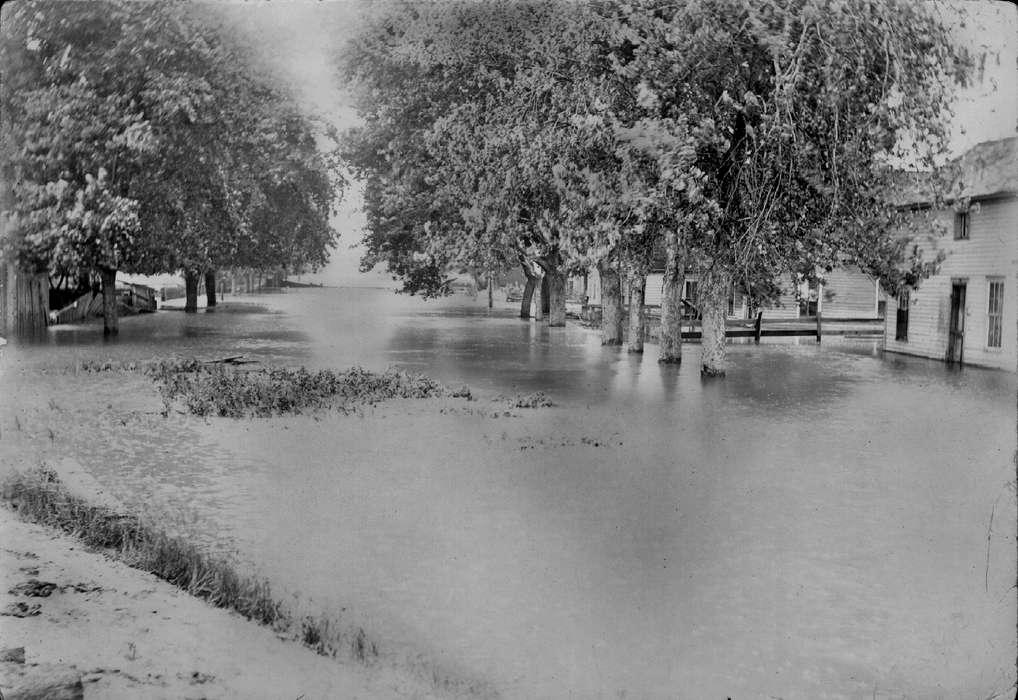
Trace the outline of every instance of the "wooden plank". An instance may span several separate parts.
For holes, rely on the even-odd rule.
[[[770,330],[762,330],[760,336],[765,337],[815,337],[816,333],[815,329],[772,329]],[[755,329],[728,329],[726,332],[726,338],[756,338],[757,333]],[[686,331],[682,333],[682,339],[700,339],[702,335],[701,331]]]
[[[813,329],[774,329],[770,330],[762,330],[762,337],[798,337],[815,336],[817,332]]]
[[[867,317],[845,318],[823,316],[823,324],[856,323],[865,323],[880,324],[884,323],[884,319],[877,317]],[[792,323],[796,322],[807,323],[815,323],[817,316],[804,316],[796,319],[767,319],[764,323]]]
[[[763,331],[761,337],[788,337],[807,336],[811,337],[815,336],[815,330],[783,329]],[[741,330],[728,330],[726,333],[726,338],[756,338],[756,331],[752,329],[743,329]],[[687,331],[682,333],[683,339],[698,339],[702,337],[702,331]]]

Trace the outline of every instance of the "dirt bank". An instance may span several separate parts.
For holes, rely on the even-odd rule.
[[[322,658],[300,645],[226,611],[213,608],[149,574],[131,568],[100,553],[85,550],[76,539],[23,521],[6,508],[0,508],[0,625],[0,648],[25,647],[27,664],[48,663],[66,665],[81,672],[86,698],[146,700],[193,698],[335,699],[430,698],[440,696],[430,687],[391,668],[367,668],[353,662]]]

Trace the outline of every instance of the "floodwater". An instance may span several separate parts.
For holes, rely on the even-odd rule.
[[[124,502],[182,512],[305,605],[339,611],[390,650],[423,658],[457,676],[482,680],[506,699],[986,698],[1005,693],[1015,682],[1015,375],[882,354],[873,341],[730,346],[728,378],[704,383],[698,375],[698,346],[688,345],[681,367],[658,366],[653,344],[643,357],[600,346],[597,333],[574,326],[553,330],[465,297],[426,303],[378,289],[319,289],[233,299],[214,313],[167,312],[124,320],[120,338],[104,343],[100,326],[51,329],[44,341],[0,350],[0,454],[16,431],[29,437],[47,459],[71,455]],[[138,374],[78,374],[67,370],[83,359],[143,360],[166,356],[213,358],[242,354],[266,363],[323,367],[406,368],[473,389],[475,399],[440,411],[412,401],[381,405],[360,415],[236,420],[157,415],[160,405],[148,380]],[[497,396],[541,390],[557,404],[503,413]]]

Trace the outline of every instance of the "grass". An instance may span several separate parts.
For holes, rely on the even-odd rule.
[[[356,367],[345,370],[327,370],[311,371],[305,368],[252,368],[220,361],[202,361],[195,358],[139,362],[120,362],[112,360],[77,362],[66,370],[76,375],[115,372],[143,372],[155,382],[163,402],[165,415],[179,403],[189,413],[199,416],[242,417],[266,417],[332,408],[345,413],[356,411],[359,407],[393,399],[416,399],[446,397],[472,398],[468,386],[448,387],[425,376],[391,368],[379,373]]]
[[[266,580],[240,573],[227,557],[208,554],[188,539],[167,534],[164,530],[136,516],[119,513],[107,507],[91,504],[70,493],[51,469],[42,467],[28,472],[13,472],[0,485],[0,498],[24,519],[60,530],[77,538],[90,547],[104,550],[134,568],[149,572],[213,606],[234,611],[247,619],[270,628],[299,642],[319,655],[332,658],[345,656],[370,667],[381,658],[378,644],[361,628],[342,624],[338,617],[327,614],[304,615],[277,600]],[[460,698],[497,698],[498,694],[485,684],[460,679],[421,659],[404,663],[406,668],[440,689]]]
[[[194,360],[155,362],[145,370],[157,385],[167,413],[176,402],[181,402],[188,412],[198,416],[245,417],[249,416],[266,417],[320,409],[333,409],[349,412],[360,406],[398,398],[470,397],[469,388],[448,388],[425,376],[392,369],[377,374],[357,367],[342,371],[324,370],[312,371],[302,368],[239,369],[220,363],[204,363]]]
[[[498,397],[496,400],[502,399],[509,408],[531,408],[550,407],[555,405],[553,401],[543,392],[539,391],[529,394],[516,394],[510,397]]]

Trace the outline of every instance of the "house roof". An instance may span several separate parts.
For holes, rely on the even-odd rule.
[[[955,162],[959,164],[960,170],[949,191],[953,199],[965,197],[980,198],[1003,194],[1018,194],[1018,136],[1014,137],[981,143],[971,149]]]
[[[940,173],[904,171],[895,174],[893,190],[889,197],[895,205],[902,206],[930,203],[940,177],[944,179],[939,182],[947,202],[965,198],[980,199],[1005,194],[1018,194],[1018,136],[978,144],[958,158],[947,164]]]

